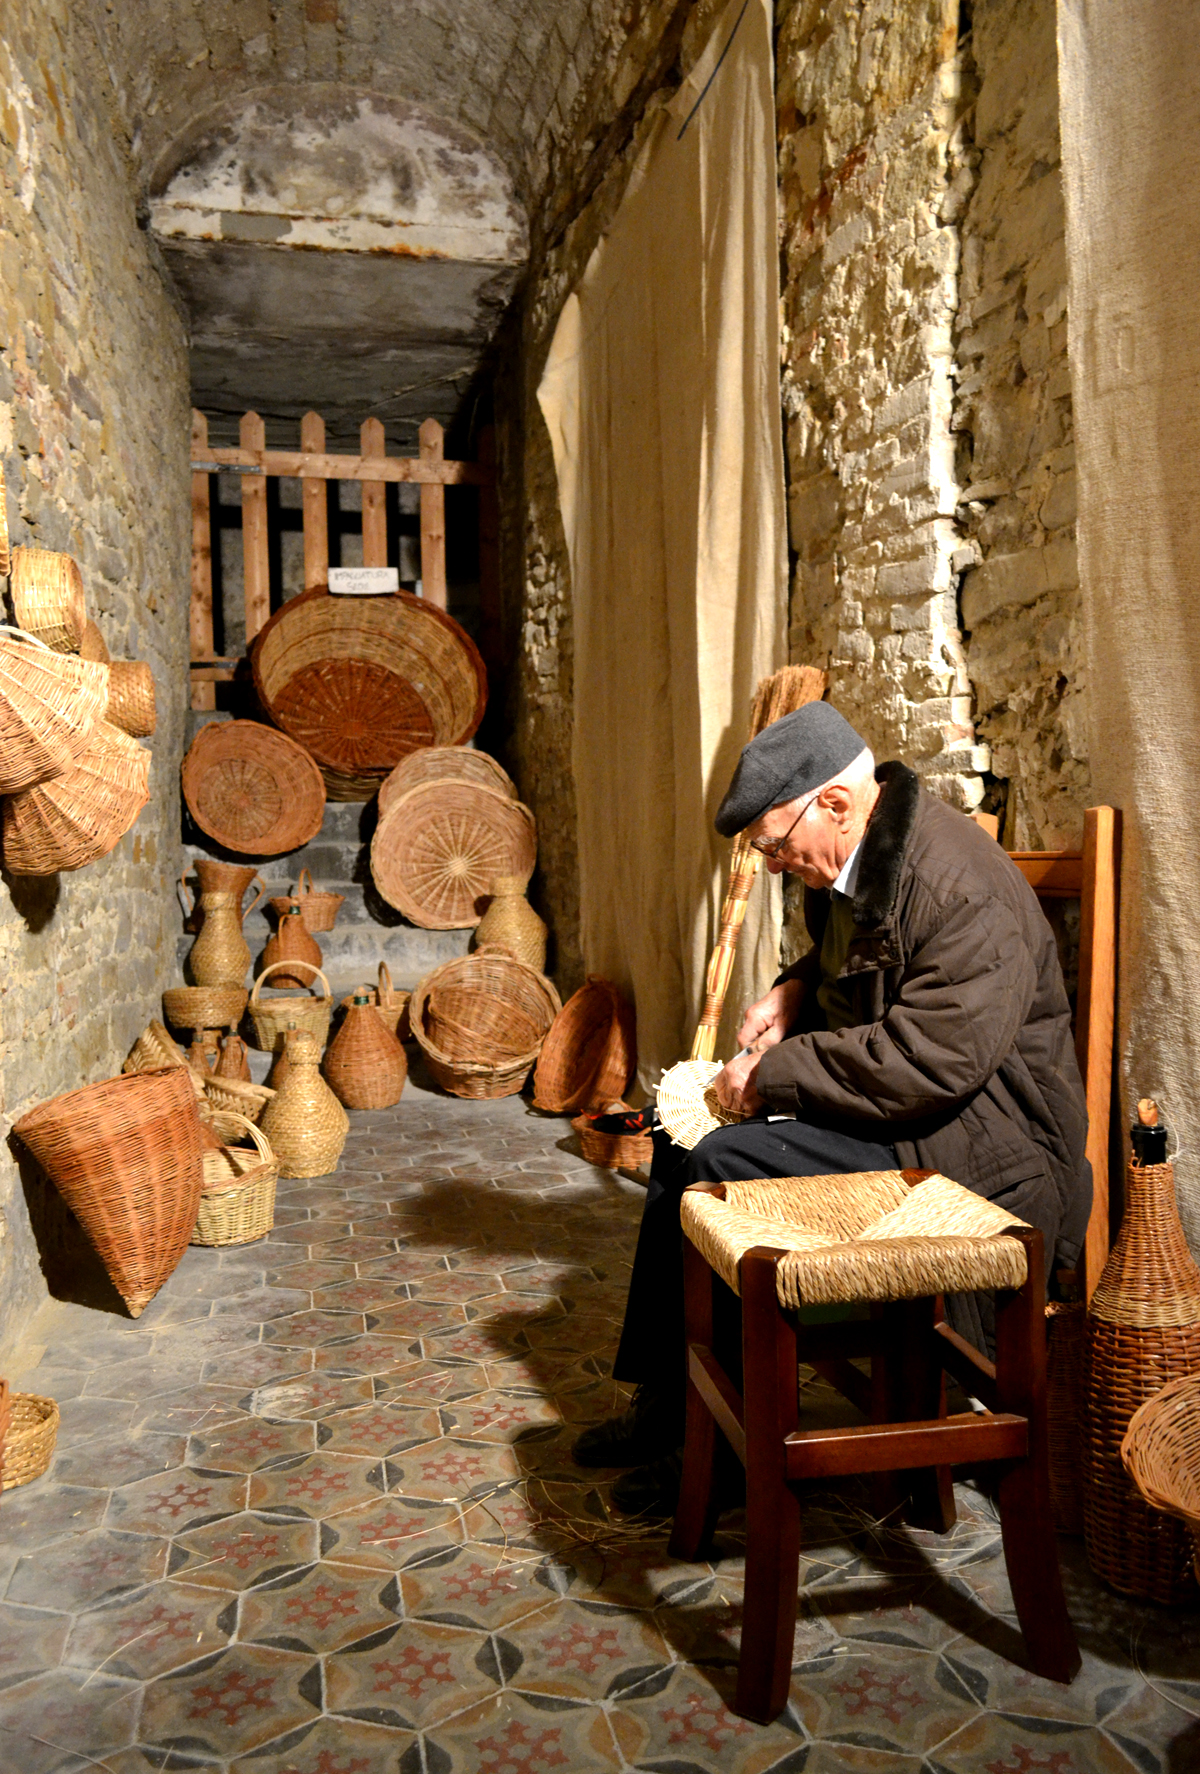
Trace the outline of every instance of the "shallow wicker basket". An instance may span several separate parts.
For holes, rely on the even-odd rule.
[[[442,781],[423,784],[394,800],[377,827],[371,844],[370,865],[374,881],[384,899],[418,926],[430,929],[473,928],[480,923],[496,877],[505,876],[527,881],[536,862],[536,823],[529,809],[495,790],[460,781]]]
[[[486,703],[486,673],[477,648],[455,621],[429,602],[403,593],[376,598],[340,598],[317,589],[287,601],[262,628],[252,648],[253,675],[261,704],[273,720],[311,753],[316,762],[351,783],[379,781],[409,752],[428,745],[459,745],[476,731]]]
[[[1169,1383],[1135,1411],[1120,1447],[1121,1461],[1147,1504],[1154,1509],[1176,1517],[1186,1524],[1192,1540],[1194,1573],[1200,1582],[1200,1373],[1194,1373]]]
[[[166,989],[163,994],[163,1004],[166,1021],[174,1027],[193,1030],[218,1030],[235,1027],[246,1009],[248,993],[245,987],[213,987],[184,986]]]
[[[226,1146],[203,1154],[204,1179],[195,1228],[191,1238],[192,1245],[219,1246],[242,1244],[266,1236],[274,1226],[274,1205],[279,1166],[268,1140],[251,1120],[227,1110],[220,1126],[223,1136],[229,1123],[239,1123],[239,1131],[250,1136],[252,1150],[239,1146]]]
[[[53,1458],[59,1424],[59,1407],[53,1399],[35,1394],[11,1393],[9,1403],[9,1420],[4,1440],[2,1489],[6,1491],[32,1481],[45,1473]]]
[[[0,628],[0,708],[0,793],[12,794],[64,773],[75,765],[91,738],[104,709],[107,692],[103,667],[53,651],[37,638],[5,626]]]
[[[551,1113],[569,1114],[622,1099],[636,1068],[635,1022],[632,1007],[612,983],[597,976],[589,976],[584,985],[569,999],[549,1031],[537,1061],[534,1106]]]
[[[380,786],[378,794],[378,811],[381,817],[399,796],[429,781],[464,781],[495,790],[514,800],[518,799],[516,787],[504,769],[487,753],[465,746],[433,746],[411,753],[400,762]]]
[[[365,991],[376,1014],[388,1029],[402,1041],[410,1038],[409,1010],[411,992],[393,987],[390,971],[386,962],[380,961],[378,971],[378,987],[364,986],[342,999],[339,1007],[346,1009],[353,1004],[355,996]]]
[[[421,1046],[435,1080],[454,1095],[470,1098],[494,1098],[519,1092],[562,1003],[550,980],[505,954],[485,950],[444,963],[425,977],[415,989],[409,1008],[412,1034]]]
[[[592,1124],[596,1116],[584,1114],[573,1119],[571,1125],[579,1135],[582,1154],[588,1162],[601,1168],[620,1169],[635,1169],[650,1162],[654,1154],[651,1134],[617,1135],[598,1131]],[[604,1105],[597,1113],[615,1113],[630,1108],[624,1101],[620,1100]]]
[[[689,1060],[681,1062],[664,1072],[657,1089],[656,1100],[663,1125],[675,1144],[689,1150],[708,1134],[720,1127],[740,1122],[745,1116],[722,1108],[711,1088],[712,1081],[722,1069],[720,1062],[713,1060]]]
[[[22,629],[37,636],[56,652],[77,653],[83,640],[87,618],[82,580],[76,561],[67,554],[32,548],[12,549],[10,590],[16,623]]]
[[[249,1081],[219,1076],[215,1073],[207,1073],[202,1082],[203,1095],[214,1111],[238,1114],[256,1125],[266,1105],[276,1093],[268,1087]]]
[[[106,719],[112,724],[133,737],[149,737],[156,731],[156,702],[153,676],[149,665],[141,661],[114,661],[109,666]]]
[[[325,790],[319,770],[303,748],[287,736],[257,721],[210,722],[199,731],[182,764],[184,798],[198,826],[225,848],[248,855],[276,855],[299,848],[317,835],[324,816]]]
[[[150,754],[105,720],[97,720],[90,739],[73,766],[63,774],[3,800],[3,845],[5,865],[15,874],[38,876],[79,869],[108,854],[135,822],[149,798]]]
[[[334,929],[339,911],[346,896],[315,888],[311,872],[305,867],[301,872],[296,888],[290,895],[273,897],[267,902],[270,909],[281,920],[293,904],[300,905],[303,927],[311,934],[323,933]]]
[[[254,981],[249,1000],[249,1008],[259,1047],[265,1051],[274,1052],[281,1037],[289,1027],[310,1032],[322,1047],[327,1042],[333,1004],[328,978],[320,968],[299,959],[271,964]],[[261,987],[275,970],[293,971],[297,968],[312,974],[314,987],[319,978],[324,988],[324,997],[281,996],[265,1000],[260,997]]]

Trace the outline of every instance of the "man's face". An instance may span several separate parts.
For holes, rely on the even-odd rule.
[[[788,835],[777,857],[763,857],[763,866],[772,874],[789,872],[797,875],[810,888],[829,888],[837,878],[847,854],[844,835],[831,807],[825,803],[826,790],[805,805],[806,797],[772,808],[748,828],[748,837],[773,841]]]

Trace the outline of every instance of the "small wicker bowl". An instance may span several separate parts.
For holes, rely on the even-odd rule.
[[[30,1482],[46,1472],[53,1458],[59,1422],[59,1408],[53,1399],[33,1394],[15,1393],[10,1395],[9,1419],[3,1446],[3,1471],[1,1488],[5,1491]]]

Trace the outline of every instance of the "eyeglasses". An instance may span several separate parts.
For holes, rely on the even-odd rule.
[[[785,833],[777,839],[755,838],[750,840],[750,847],[766,858],[777,859],[790,836],[813,803],[818,799],[821,790],[817,790],[805,803]]]

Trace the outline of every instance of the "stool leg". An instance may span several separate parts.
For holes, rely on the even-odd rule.
[[[934,1349],[934,1325],[942,1314],[940,1298],[928,1297],[902,1302],[896,1311],[894,1350],[894,1421],[933,1419],[946,1415],[944,1371]],[[897,1475],[907,1492],[906,1519],[911,1526],[938,1533],[948,1533],[956,1523],[956,1512],[951,1471],[948,1466],[918,1468]]]
[[[1000,1471],[999,1508],[1003,1544],[1011,1590],[1034,1672],[1047,1679],[1069,1684],[1082,1665],[1062,1587],[1050,1489],[1046,1397],[1045,1295],[1041,1232],[1023,1227],[1008,1232],[1025,1244],[1028,1257],[1028,1277],[1022,1289],[996,1294],[996,1380],[998,1409],[1026,1416],[1029,1426],[1029,1453],[1024,1459],[1006,1463]]]
[[[746,1253],[740,1266],[743,1318],[743,1362],[746,1451],[746,1548],[743,1626],[734,1711],[761,1724],[771,1721],[783,1708],[788,1698],[798,1596],[800,1529],[799,1501],[787,1482],[784,1438],[798,1427],[798,1351],[796,1330],[777,1304],[775,1274],[778,1252],[761,1249]]]
[[[686,1385],[685,1435],[680,1490],[669,1549],[672,1556],[692,1561],[711,1538],[717,1515],[713,1495],[715,1440],[715,1422],[689,1375]],[[685,1351],[694,1344],[711,1351],[713,1340],[713,1275],[706,1261],[688,1239],[683,1240],[684,1279]]]

